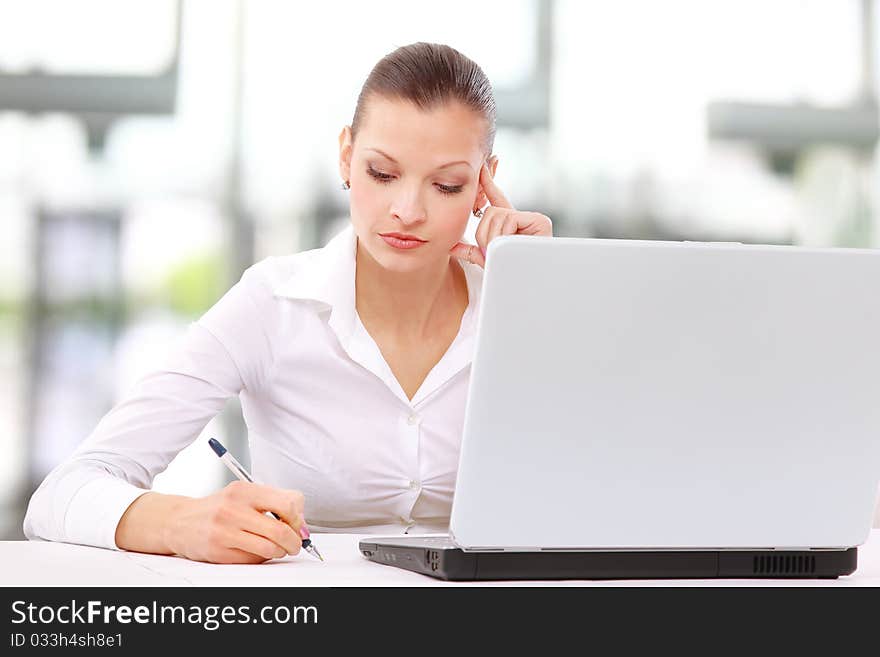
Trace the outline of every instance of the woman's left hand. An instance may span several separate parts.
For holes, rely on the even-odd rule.
[[[450,250],[450,254],[478,265],[484,268],[486,251],[491,240],[498,236],[519,234],[524,235],[552,236],[552,223],[549,217],[539,213],[516,210],[494,182],[488,165],[484,163],[480,173],[480,182],[490,205],[486,207],[475,234],[477,246],[460,242]]]

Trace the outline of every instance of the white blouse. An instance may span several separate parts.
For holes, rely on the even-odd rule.
[[[455,339],[410,401],[357,315],[355,304],[355,234],[350,225],[322,248],[282,257],[270,257],[250,267],[233,287],[190,328],[164,362],[141,380],[102,420],[72,456],[52,470],[32,496],[22,527],[27,537],[114,548],[117,523],[130,504],[150,488],[154,477],[164,470],[177,453],[194,441],[230,397],[238,393],[247,427],[254,480],[304,492],[305,519],[312,530],[369,533],[446,532],[450,515],[482,282],[482,268],[462,260],[470,296]]]

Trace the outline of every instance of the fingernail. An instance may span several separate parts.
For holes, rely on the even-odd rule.
[[[481,247],[480,246],[480,251],[485,261],[486,255],[486,250]]]

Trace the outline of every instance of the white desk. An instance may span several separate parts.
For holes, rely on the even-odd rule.
[[[306,553],[257,565],[222,565],[194,562],[183,558],[108,550],[68,544],[34,541],[0,541],[0,586],[317,586],[536,586],[845,586],[880,586],[880,529],[874,529],[867,543],[859,548],[859,566],[853,575],[833,580],[767,580],[757,579],[735,580],[624,580],[594,581],[590,580],[473,582],[445,582],[416,573],[371,562],[361,555],[357,547],[361,534],[313,534],[313,539],[327,561],[322,564]]]

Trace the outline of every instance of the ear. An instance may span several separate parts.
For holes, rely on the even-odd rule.
[[[484,191],[483,190],[482,185],[479,185],[477,197],[474,205],[474,209],[482,208],[487,204],[488,200]],[[498,160],[498,156],[492,155],[487,160],[490,172],[494,178],[497,170]]]
[[[339,136],[339,173],[344,181],[349,181],[351,177],[351,160],[353,147],[351,130],[350,126],[346,125],[342,129]]]

